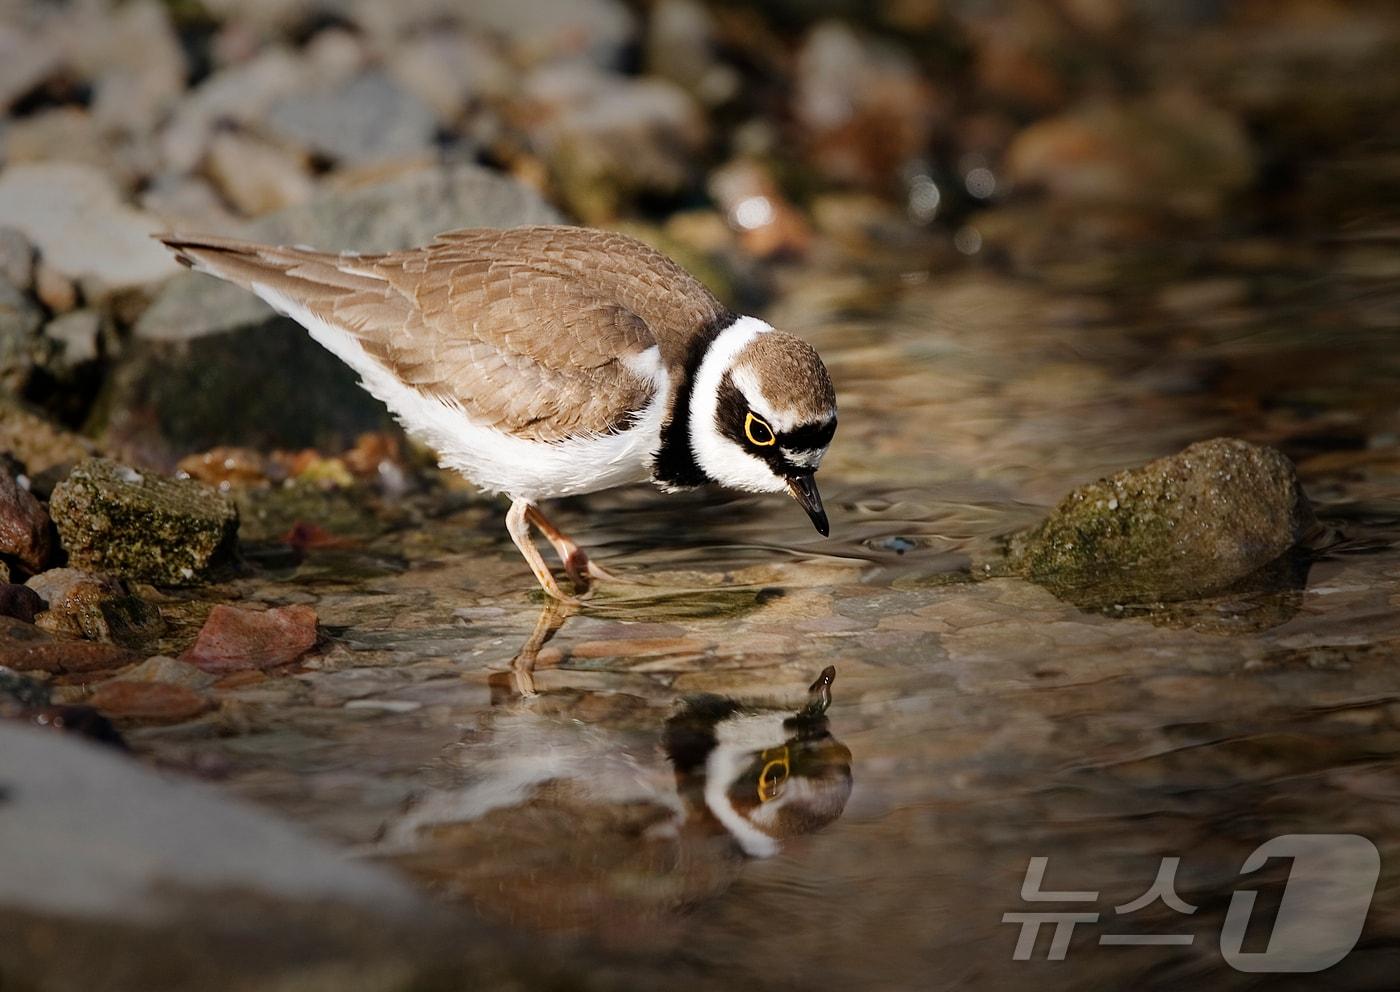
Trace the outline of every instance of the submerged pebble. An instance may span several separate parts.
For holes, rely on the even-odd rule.
[[[295,661],[314,646],[317,634],[317,618],[313,607],[299,604],[259,611],[245,609],[219,604],[211,611],[195,643],[182,658],[207,672],[219,672],[269,668]]]

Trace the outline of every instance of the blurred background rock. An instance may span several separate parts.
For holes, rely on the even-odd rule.
[[[761,307],[796,263],[836,271],[896,271],[917,278],[973,265],[1087,287],[1131,286],[1134,266],[1189,276],[1222,237],[1276,269],[1355,230],[1393,224],[1400,184],[1395,158],[1400,136],[1400,11],[1387,2],[1152,2],[1148,0],[906,0],[743,3],[693,0],[407,0],[81,0],[75,3],[0,1],[0,383],[15,398],[132,461],[169,468],[183,455],[218,444],[342,445],[385,419],[344,370],[254,301],[182,273],[146,235],[170,227],[364,249],[405,246],[452,227],[566,220],[625,229],[673,253],[737,306]],[[1356,251],[1357,264],[1398,268],[1378,252]],[[1232,282],[1200,291],[1237,296],[1248,288]],[[1247,240],[1285,235],[1288,249]]]

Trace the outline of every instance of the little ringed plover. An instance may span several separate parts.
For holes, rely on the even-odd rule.
[[[359,373],[363,387],[384,403],[408,431],[438,452],[442,466],[459,471],[481,488],[510,497],[507,530],[547,594],[568,602],[528,534],[533,523],[556,549],[578,591],[587,592],[591,578],[610,578],[541,513],[539,502],[648,480],[667,492],[713,483],[747,492],[790,492],[824,536],[829,526],[814,477],[836,429],[835,393],[823,361],[807,342],[753,317],[734,314],[672,260],[629,236],[577,227],[537,226],[512,229],[472,229],[445,233],[421,248],[383,253],[327,253],[304,247],[277,247],[212,236],[173,234],[158,235],[184,265],[243,286],[307,329],[315,340]]]

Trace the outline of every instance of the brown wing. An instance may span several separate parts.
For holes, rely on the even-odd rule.
[[[507,231],[457,231],[422,249],[375,255],[336,255],[295,248],[276,248],[217,238],[174,236],[162,238],[184,262],[250,288],[264,286],[308,309],[313,315],[355,337],[375,360],[419,390],[460,405],[473,420],[529,439],[548,441],[621,429],[652,397],[653,385],[626,364],[658,341],[639,308],[654,314],[670,339],[679,331],[662,298],[666,266],[691,279],[661,255],[660,272],[615,273],[638,265],[608,253],[609,235],[569,228],[530,228]]]

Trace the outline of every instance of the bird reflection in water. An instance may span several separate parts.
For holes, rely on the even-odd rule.
[[[747,707],[728,697],[709,695],[686,698],[667,723],[664,740],[666,752],[674,768],[680,796],[691,819],[711,818],[736,840],[742,850],[753,857],[765,857],[777,852],[782,839],[816,831],[842,815],[852,787],[850,751],[831,735],[826,714],[835,677],[835,667],[827,667],[809,689],[807,703],[793,715]]]
[[[436,887],[470,901],[487,915],[550,930],[617,932],[619,939],[633,940],[643,922],[656,940],[686,907],[719,895],[739,877],[747,858],[770,856],[795,838],[822,828],[841,815],[852,787],[851,753],[831,735],[827,718],[835,672],[827,668],[804,696],[800,690],[784,699],[746,700],[708,694],[676,701],[667,679],[621,671],[607,676],[607,690],[558,685],[569,676],[561,669],[536,685],[535,656],[569,616],[551,604],[514,667],[492,680],[493,707],[462,741],[447,748],[433,774],[442,786],[419,796],[384,829],[378,852]]]

